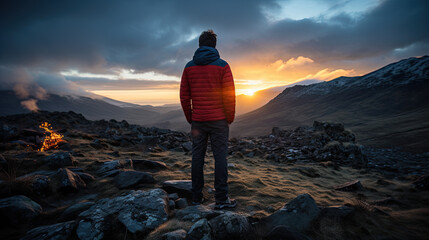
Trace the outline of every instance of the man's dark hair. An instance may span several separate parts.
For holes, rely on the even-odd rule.
[[[217,36],[212,29],[209,29],[209,30],[202,32],[199,38],[199,45],[200,47],[205,46],[216,48]]]

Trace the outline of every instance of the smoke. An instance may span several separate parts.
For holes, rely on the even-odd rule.
[[[39,100],[33,99],[29,99],[27,100],[21,101],[21,105],[29,110],[33,112],[37,112],[39,110],[37,105],[37,101]]]
[[[65,79],[62,75],[53,73],[54,74],[47,74],[43,72],[34,71],[30,71],[25,68],[17,68],[0,66],[0,90],[13,90],[18,99],[22,100],[21,105],[25,108],[31,111],[38,111],[37,101],[44,100],[49,97],[48,93],[62,95],[72,95],[87,96],[88,94],[76,84]]]

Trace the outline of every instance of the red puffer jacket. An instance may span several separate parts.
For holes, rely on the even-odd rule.
[[[228,63],[221,59],[218,52],[215,48],[203,46],[197,49],[192,60],[186,66],[183,72],[180,89],[180,96],[181,104],[187,120],[190,124],[193,121],[212,121],[226,119],[228,123],[232,123],[235,115],[235,88],[232,73]]]

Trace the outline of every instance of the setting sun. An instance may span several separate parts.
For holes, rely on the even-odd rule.
[[[249,90],[245,90],[243,94],[249,96],[253,96],[254,94],[257,90],[251,89],[247,89]]]

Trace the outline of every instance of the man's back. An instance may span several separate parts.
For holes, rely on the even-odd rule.
[[[196,51],[192,61],[187,64],[182,75],[181,88],[180,94],[182,106],[188,122],[195,121],[212,121],[226,119],[229,124],[234,120],[235,108],[235,94],[233,77],[228,63],[221,59],[217,50],[211,47],[203,46]]]

